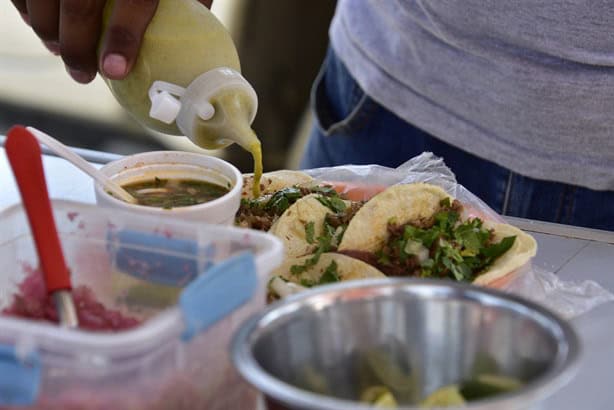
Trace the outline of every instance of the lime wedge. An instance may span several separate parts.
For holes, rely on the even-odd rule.
[[[380,408],[396,408],[398,405],[392,393],[386,387],[382,386],[371,386],[363,391],[360,398],[360,402],[365,402],[371,404],[375,407]]]
[[[460,405],[464,405],[465,401],[459,390],[459,387],[456,385],[449,385],[436,390],[424,399],[419,405],[419,406],[423,408],[440,407],[447,407]]]

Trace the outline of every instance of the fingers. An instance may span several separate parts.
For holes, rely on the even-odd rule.
[[[101,73],[111,79],[123,79],[133,66],[138,54],[143,35],[157,8],[158,0],[116,0],[114,8],[104,36],[100,61]]]
[[[97,46],[101,31],[101,21],[105,0],[61,0],[59,18],[59,34],[60,52],[69,73],[77,82],[87,83],[93,80],[97,72]]]
[[[29,23],[35,32],[43,42],[48,49],[55,54],[59,54],[60,49],[59,44],[59,5],[60,0],[26,0],[28,11],[27,17]]]
[[[100,59],[96,56],[101,34],[102,18],[106,0],[11,0],[24,19],[34,30],[52,52],[61,54],[68,71],[75,80],[82,83],[90,82],[95,76],[99,68],[102,73],[112,79],[120,79],[125,77],[132,67],[137,57],[144,33],[158,6],[158,0],[115,0],[108,23],[108,27],[102,40]],[[210,6],[212,0],[200,0],[203,4]]]
[[[24,21],[27,17],[27,7],[26,0],[11,0],[14,5],[17,9],[22,15],[23,18],[24,16]]]
[[[27,5],[29,22],[33,29],[43,42],[58,42],[59,7],[59,0],[27,0]]]

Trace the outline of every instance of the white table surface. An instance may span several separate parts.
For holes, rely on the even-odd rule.
[[[572,321],[581,338],[583,349],[583,353],[578,374],[571,383],[548,400],[544,409],[549,410],[574,410],[578,409],[603,410],[614,409],[614,303],[609,303],[596,308]],[[614,293],[614,232],[597,231],[512,218],[511,222],[531,232],[538,241],[539,251],[534,262],[538,266],[555,273],[565,280],[579,280],[592,279]],[[43,162],[51,198],[66,199],[90,203],[94,203],[94,193],[91,179],[76,168],[62,159],[46,155]],[[19,195],[3,148],[0,148],[0,210],[19,202]]]

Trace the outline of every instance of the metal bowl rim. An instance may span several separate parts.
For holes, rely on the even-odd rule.
[[[560,330],[561,338],[555,336],[559,349],[550,369],[546,373],[518,391],[499,395],[493,398],[470,402],[461,409],[486,410],[495,405],[513,405],[518,406],[520,402],[532,403],[541,401],[566,384],[573,377],[577,370],[581,347],[577,334],[570,324],[548,309],[524,298],[498,290],[457,282],[432,279],[396,278],[386,278],[345,282],[317,287],[288,297],[281,301],[276,302],[245,320],[233,337],[231,343],[231,358],[235,367],[244,379],[270,398],[288,405],[304,408],[327,410],[333,408],[340,410],[367,410],[373,407],[353,401],[338,399],[305,391],[276,378],[263,369],[251,353],[254,342],[265,328],[264,322],[273,323],[291,314],[307,302],[325,295],[341,294],[346,291],[364,288],[370,288],[380,290],[392,288],[427,287],[452,290],[463,294],[482,295],[529,310],[545,319]],[[398,407],[398,410],[416,410],[418,407]],[[536,321],[534,315],[529,315],[529,319]],[[561,345],[564,349],[565,353],[561,353]]]

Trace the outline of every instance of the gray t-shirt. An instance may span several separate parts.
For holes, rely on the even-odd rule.
[[[363,89],[375,100],[402,118],[449,143],[530,177],[576,184],[599,190],[614,190],[614,5],[607,1],[569,0],[530,1],[480,0],[340,0],[330,32],[333,47]]]

